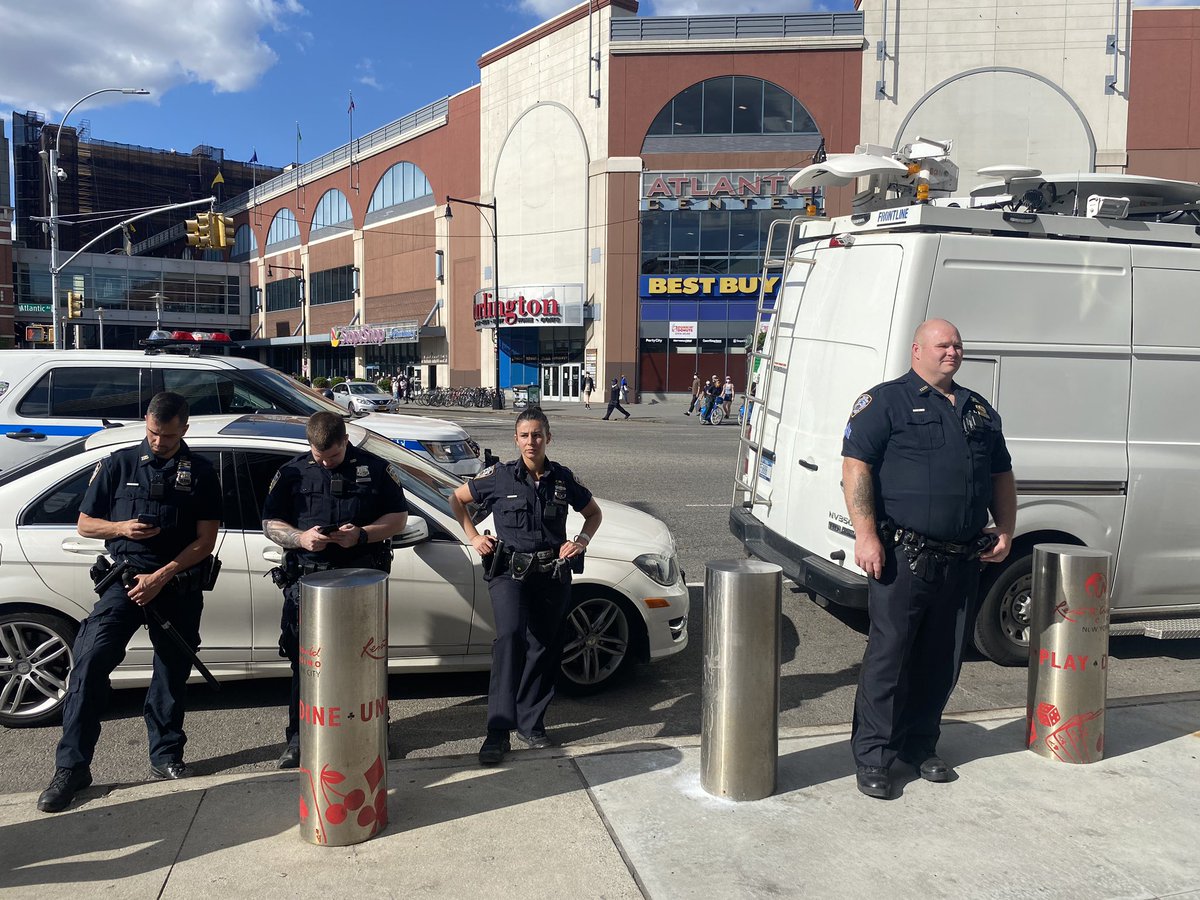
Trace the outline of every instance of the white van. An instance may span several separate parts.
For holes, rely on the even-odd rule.
[[[911,205],[798,225],[777,310],[757,371],[758,399],[743,434],[730,528],[753,555],[781,564],[788,576],[823,601],[866,608],[867,579],[854,563],[854,537],[840,484],[842,435],[854,400],[865,390],[908,371],[913,330],[927,317],[943,317],[958,325],[967,354],[956,381],[985,396],[1000,412],[1017,479],[1019,507],[1013,552],[1004,564],[985,567],[975,641],[982,653],[1003,664],[1027,661],[1032,548],[1042,542],[1075,543],[1115,554],[1112,633],[1172,637],[1200,637],[1200,363],[1200,228],[1193,212],[1171,213],[1180,223],[1153,222],[1153,211],[1136,218],[1102,218],[1069,214],[1097,192],[1128,201],[1133,211],[1200,200],[1200,187],[1155,179],[1073,175],[1050,184],[1041,199],[1078,192],[1078,202],[1028,208],[1039,201],[1016,189],[1013,201],[993,209]]]
[[[192,415],[272,413],[307,416],[322,409],[347,416],[347,411],[278,371],[254,360],[216,355],[184,355],[152,347],[145,351],[80,350],[76,351],[12,350],[0,351],[0,471],[57,447],[108,426],[140,422],[151,397],[163,389],[178,392],[189,399]],[[482,469],[479,448],[462,428],[451,422],[430,417],[372,413],[355,419],[356,423],[433,462],[456,475],[470,477]]]

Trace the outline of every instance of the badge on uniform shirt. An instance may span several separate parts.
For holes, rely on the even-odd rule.
[[[401,479],[399,468],[396,464],[388,464],[386,471],[387,473],[396,484],[403,487],[403,483]]]
[[[855,402],[851,410],[850,418],[854,417],[869,406],[873,399],[870,394],[864,392]]]
[[[972,397],[975,412],[982,416],[984,418],[990,420],[990,416],[982,402],[978,398]]]
[[[369,472],[369,467],[365,465],[361,465],[356,467],[356,480],[369,480],[370,477]]]
[[[190,459],[183,458],[178,461],[175,483],[176,489],[182,492],[191,492],[192,480],[191,463]]]

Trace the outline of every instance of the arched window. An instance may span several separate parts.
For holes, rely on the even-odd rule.
[[[371,198],[367,214],[380,212],[413,202],[415,208],[421,206],[415,201],[424,201],[432,205],[432,190],[428,180],[420,168],[409,162],[399,162],[385,172],[376,186]]]
[[[312,231],[339,225],[352,221],[352,214],[348,200],[345,194],[337,189],[330,189],[322,196],[317,205],[312,221]]]
[[[236,229],[230,260],[242,260],[247,259],[256,254],[258,248],[256,235],[249,224],[243,224]]]
[[[268,247],[294,239],[299,239],[299,227],[294,214],[289,208],[283,208],[276,213],[270,225],[266,242]]]
[[[818,130],[811,116],[802,104],[787,91],[775,84],[751,76],[721,76],[705,80],[683,90],[664,106],[651,125],[647,136],[802,134],[817,134]]]

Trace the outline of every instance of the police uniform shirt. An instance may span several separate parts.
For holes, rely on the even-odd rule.
[[[336,469],[326,469],[314,460],[310,452],[302,453],[283,465],[271,482],[262,512],[264,520],[273,519],[291,523],[303,532],[315,526],[370,525],[385,514],[408,511],[397,467],[368,451],[349,445],[343,462]],[[292,550],[302,562],[325,563],[338,568],[356,564],[378,547],[378,543],[344,548],[332,543],[320,551]]]
[[[542,479],[535,479],[521,460],[496,465],[479,473],[475,478],[467,482],[473,500],[493,512],[498,537],[504,541],[508,550],[525,553],[557,548],[566,542],[567,504],[579,513],[592,501],[592,494],[573,474],[568,468],[546,459]]]
[[[911,370],[902,377],[876,386],[856,400],[844,433],[842,455],[866,462],[872,467],[877,516],[936,540],[966,542],[978,534],[987,523],[992,493],[992,476],[1012,470],[1011,459],[1002,433],[1000,416],[980,395],[954,384],[954,405]]]
[[[125,521],[142,516],[154,517],[161,529],[156,536],[140,541],[122,537],[106,540],[105,547],[114,560],[128,560],[145,569],[156,569],[173,560],[197,538],[196,522],[222,519],[222,493],[215,469],[206,459],[193,455],[184,441],[170,459],[163,460],[154,456],[146,439],[138,445],[117,451],[96,465],[79,510],[89,516],[113,522]]]

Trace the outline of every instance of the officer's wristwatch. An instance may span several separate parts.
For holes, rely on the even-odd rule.
[[[366,545],[369,541],[369,537],[363,526],[359,526],[359,534],[357,542],[357,546]]]

